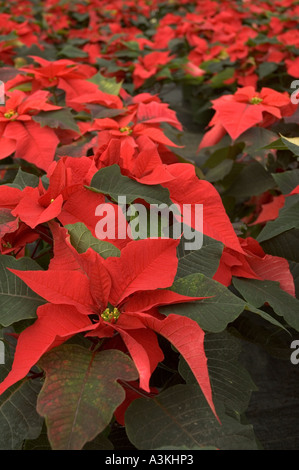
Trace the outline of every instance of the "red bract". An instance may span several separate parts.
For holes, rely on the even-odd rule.
[[[275,220],[278,217],[280,209],[284,206],[285,200],[285,196],[283,195],[278,195],[280,196],[273,197],[272,201],[264,204],[262,204],[261,211],[255,221],[250,224],[253,225],[257,225],[255,224],[265,223],[271,220]]]
[[[213,278],[228,287],[231,283],[232,276],[255,279],[276,281],[280,283],[280,287],[291,295],[295,297],[295,291],[294,280],[290,270],[289,264],[287,260],[283,258],[266,254],[258,242],[251,237],[244,239],[239,239],[245,255],[238,253],[228,248],[224,248],[219,267]]]
[[[73,193],[83,190],[84,184],[88,184],[96,169],[93,165],[93,161],[87,157],[83,158],[78,161],[67,157],[58,161],[58,163],[53,163],[53,167],[49,173],[49,185],[46,190],[41,181],[37,188],[27,187],[22,191],[16,188],[9,188],[7,194],[0,195],[0,207],[8,207],[12,209],[12,215],[18,217],[30,227],[33,228],[40,224],[49,221],[61,214],[63,202],[70,198]],[[103,198],[99,201],[103,202]]]
[[[43,88],[47,88],[56,86],[59,88],[63,89],[67,87],[69,82],[72,83],[72,80],[83,79],[89,78],[96,73],[96,69],[91,66],[77,63],[71,60],[63,59],[52,62],[37,56],[31,56],[41,67],[35,67],[33,66],[20,68],[20,70],[34,76],[33,85],[33,90]]]
[[[88,336],[103,338],[112,336],[115,332],[119,333],[136,365],[140,378],[140,386],[149,392],[149,380],[158,363],[164,358],[154,333],[158,333],[168,339],[184,357],[188,363],[214,412],[206,359],[203,346],[204,333],[195,321],[176,315],[166,317],[152,311],[155,306],[193,301],[201,298],[182,296],[166,289],[172,285],[177,268],[176,248],[180,240],[163,239],[133,241],[123,249],[119,258],[110,258],[104,260],[90,248],[86,253],[79,255],[68,242],[63,240],[67,233],[56,226],[52,226],[55,252],[60,255],[58,259],[54,258],[48,271],[12,271],[22,279],[31,288],[50,303],[38,308],[38,320],[21,334],[18,341],[13,368],[0,387],[0,393],[25,376],[31,368],[45,352],[77,333],[89,330]]]
[[[221,198],[219,194],[212,184],[203,180],[199,180],[192,165],[179,163],[169,166],[168,171],[175,178],[163,184],[163,186],[169,188],[171,200],[179,206],[190,204],[190,211],[187,216],[185,205],[185,213],[187,220],[189,215],[190,224],[194,229],[194,213],[196,204],[203,204],[203,233],[222,242],[227,246],[241,253],[243,252],[236,234],[223,206]]]
[[[248,87],[241,88],[233,95],[225,95],[213,101],[213,108],[216,112],[209,124],[213,128],[206,133],[200,144],[199,149],[217,144],[227,132],[234,141],[244,132],[254,126],[268,127],[283,117],[290,116],[295,112],[298,106],[291,103],[289,95],[277,92],[269,88],[264,88],[258,93],[252,86]]]
[[[171,54],[167,51],[168,52],[152,52],[142,58],[139,58],[139,62],[135,65],[134,70],[132,75],[135,88],[139,88],[149,78],[156,74],[160,67],[169,63],[174,57],[169,55]]]
[[[41,111],[49,111],[56,110],[61,108],[47,102],[50,95],[47,91],[38,91],[28,96],[22,92],[17,90],[10,93],[5,105],[0,108],[0,132],[1,140],[0,159],[5,158],[15,152],[15,158],[21,158],[31,163],[44,170],[47,170],[54,157],[55,151],[59,141],[53,129],[46,127],[42,127],[36,122],[31,117]]]

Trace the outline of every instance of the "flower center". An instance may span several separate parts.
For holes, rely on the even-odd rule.
[[[256,96],[252,98],[251,97],[250,103],[254,105],[256,104],[260,104],[263,100],[263,99]]]
[[[120,315],[120,311],[116,308],[114,308],[110,310],[110,308],[106,308],[102,314],[101,313],[101,318],[106,321],[111,323],[115,323],[118,319]]]
[[[128,132],[128,134],[130,134],[134,131],[128,126],[120,128],[120,132]]]
[[[19,113],[15,112],[16,111],[12,109],[10,110],[4,114],[4,117],[8,119],[12,118],[13,116],[16,117],[19,115],[17,114]]]

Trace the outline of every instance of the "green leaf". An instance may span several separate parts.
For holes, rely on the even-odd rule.
[[[266,149],[281,150],[286,150],[287,148],[287,146],[283,143],[281,138],[278,139],[262,147],[262,149]]]
[[[167,447],[175,448],[185,446],[190,450],[208,446],[212,446],[222,450],[255,450],[257,446],[251,425],[242,425],[236,420],[226,415],[219,404],[217,411],[220,417],[221,425],[216,419],[205,400],[201,391],[197,385],[176,385],[161,393],[156,398],[140,399],[136,400],[130,405],[125,414],[126,430],[128,437],[137,449],[145,449],[149,450]]]
[[[106,436],[104,431],[103,433],[99,434],[96,438],[91,441],[86,443],[83,449],[84,450],[113,450],[114,448],[113,444],[111,442]]]
[[[256,308],[255,304],[251,304],[236,296],[225,286],[212,279],[210,279],[202,274],[195,273],[180,279],[176,279],[171,288],[171,289],[180,294],[193,297],[211,297],[184,304],[177,304],[170,306],[164,306],[159,308],[160,312],[166,315],[173,313],[191,318],[199,324],[203,330],[216,333],[224,330],[228,324],[234,321],[244,310],[248,310],[280,328],[284,328],[277,320],[265,312]]]
[[[33,120],[39,123],[43,127],[47,126],[52,128],[69,129],[79,133],[80,130],[69,108],[63,108],[63,109],[51,111],[41,111],[38,115],[33,116]]]
[[[29,319],[36,318],[36,308],[45,303],[45,300],[43,299],[34,292],[20,279],[6,268],[10,268],[20,270],[40,270],[40,266],[29,258],[25,257],[17,260],[11,256],[1,255],[0,258],[0,324],[3,326],[7,326],[24,319]]]
[[[264,62],[260,64],[257,70],[260,80],[266,77],[271,74],[277,70],[279,66],[277,63],[271,62]]]
[[[299,298],[299,261],[298,263],[294,262],[290,262],[290,270],[294,280],[295,289],[296,293],[296,297]]]
[[[225,286],[209,278],[202,274],[192,274],[178,280],[177,278],[170,289],[182,295],[194,297],[212,297],[186,304],[178,304],[159,308],[160,312],[166,315],[173,313],[183,316],[186,316],[196,321],[205,331],[216,332],[220,332],[224,330],[228,324],[236,319],[243,311],[245,307],[245,302],[236,296]]]
[[[292,138],[288,138],[281,135],[281,137],[280,135],[282,141],[288,149],[292,151],[294,155],[299,156],[299,137]]]
[[[242,351],[242,344],[240,340],[226,332],[218,334],[205,334],[205,352],[208,359],[208,367],[212,390],[214,399],[222,403],[228,408],[234,412],[237,416],[244,412],[248,407],[252,391],[256,391],[257,389],[248,372],[240,363],[238,359]],[[188,384],[193,384],[197,383],[195,378],[191,370],[185,360],[181,356],[179,366],[179,372]]]
[[[46,426],[43,426],[43,428],[39,436],[35,439],[30,440],[26,440],[24,444],[23,450],[45,450],[50,451],[51,447],[47,437],[47,431]]]
[[[12,41],[19,38],[18,37],[18,36],[16,32],[14,31],[10,32],[9,34],[5,35],[0,35],[0,42],[3,42]]]
[[[58,54],[58,56],[61,56],[69,58],[87,58],[88,56],[88,54],[82,50],[76,47],[69,44],[66,44]]]
[[[265,164],[269,152],[265,148],[266,143],[272,144],[271,143],[276,140],[277,136],[275,133],[267,129],[260,127],[254,127],[244,132],[235,142],[243,142],[246,146],[246,153],[254,158],[258,158],[258,161]]]
[[[275,182],[272,176],[265,169],[261,164],[256,161],[251,161],[240,173],[226,194],[230,196],[234,196],[239,199],[244,198],[248,198],[252,196],[256,196],[261,194],[267,190],[275,188]]]
[[[285,171],[281,173],[276,173],[272,174],[272,176],[276,182],[276,183],[283,194],[289,194],[291,193],[293,189],[295,189],[298,184],[299,186],[299,169],[294,169],[289,171]]]
[[[234,162],[233,160],[229,159],[224,159],[220,164],[215,167],[210,169],[205,175],[205,179],[210,182],[214,182],[221,181],[224,177],[228,175],[232,169]]]
[[[235,69],[232,67],[226,67],[224,70],[218,73],[211,78],[210,82],[212,87],[214,88],[218,88],[224,86],[225,86],[225,81],[233,77],[235,72]]]
[[[294,229],[282,233],[276,236],[261,243],[262,248],[266,253],[274,256],[278,256],[294,262],[299,263],[299,229]]]
[[[29,186],[34,188],[38,186],[39,182],[39,178],[36,175],[22,171],[21,168],[19,168],[16,176],[13,182],[13,184],[17,185],[22,189]]]
[[[178,264],[176,278],[182,278],[190,274],[197,273],[201,273],[208,277],[212,278],[218,268],[223,249],[223,244],[220,242],[204,235],[203,240],[203,245],[201,249],[197,250],[185,250],[184,247],[186,239],[183,236],[177,250]]]
[[[122,109],[107,108],[98,104],[96,104],[90,103],[92,104],[87,104],[86,106],[90,111],[92,119],[113,118],[120,115],[124,114],[124,110]]]
[[[122,86],[122,80],[121,82],[117,82],[115,78],[107,78],[103,76],[99,71],[98,73],[89,79],[87,81],[91,82],[97,85],[100,90],[105,93],[112,95],[119,95],[120,90]]]
[[[0,450],[17,450],[21,449],[22,444],[25,439],[34,439],[39,435],[42,425],[42,420],[36,411],[36,403],[37,395],[40,389],[40,384],[32,381],[29,381],[20,383],[10,388],[9,393],[7,392],[0,397],[0,427],[1,431],[0,438]]]
[[[294,155],[299,156],[299,137],[292,138],[288,138],[280,134],[280,138],[275,141],[271,144],[265,146],[264,149],[289,150],[294,154]]]
[[[115,257],[120,256],[120,250],[111,243],[97,239],[92,234],[86,227],[83,223],[79,222],[78,223],[66,225],[66,227],[70,235],[70,239],[71,243],[78,252],[78,253],[82,253],[86,252],[88,248],[91,248],[98,253],[105,259],[111,256]]]
[[[276,314],[283,317],[288,325],[298,331],[299,331],[299,301],[286,292],[279,288],[279,282],[271,281],[266,281],[251,279],[247,279],[233,278],[233,283],[235,287],[249,303],[258,308],[265,304],[267,302],[272,307]]]
[[[41,433],[37,439],[31,440],[27,440],[24,445],[24,450],[51,450],[51,446],[48,439],[46,426],[44,426]],[[106,436],[104,431],[103,433],[99,434],[95,439],[90,442],[86,443],[83,450],[112,450],[113,446]]]
[[[123,176],[118,165],[113,165],[99,170],[92,179],[91,186],[87,188],[93,191],[108,195],[115,201],[118,202],[118,196],[126,196],[126,203],[130,204],[137,199],[141,198],[152,204],[160,204],[164,203],[168,205],[173,204],[170,199],[168,190],[159,185],[144,185],[126,176]]]
[[[99,352],[90,351],[78,345],[66,344],[47,353],[40,361],[39,366],[46,371],[46,379],[41,392],[38,398],[37,409],[40,415],[45,416],[48,430],[48,437],[53,450],[80,450],[86,442],[91,441],[108,426],[116,409],[125,399],[125,391],[116,381],[120,380],[131,381],[137,379],[138,375],[133,363],[128,356],[117,350],[107,350]]]
[[[267,223],[258,236],[257,239],[260,243],[281,234],[282,233],[292,229],[299,229],[299,195],[294,195],[286,198],[284,207],[280,209],[278,217],[274,220]]]
[[[37,396],[41,387],[39,381],[26,379],[12,386],[0,396],[0,450],[17,450],[21,449],[24,439],[34,439],[38,437],[42,428],[42,419],[36,411],[36,406]],[[5,364],[0,366],[0,382],[2,382],[11,369],[12,365],[12,359],[9,355],[7,350],[5,356]]]
[[[278,44],[279,42],[277,38],[275,37],[270,38],[266,35],[262,33],[259,33],[257,37],[251,38],[250,37],[247,43],[249,46],[253,46],[265,44],[269,45],[270,44]]]

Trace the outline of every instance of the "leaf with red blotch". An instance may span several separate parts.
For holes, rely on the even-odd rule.
[[[124,299],[136,291],[151,290],[168,287],[172,285],[177,270],[178,260],[176,256],[176,248],[181,240],[167,239],[144,239],[130,242],[126,247],[122,249],[120,258],[108,258],[104,263],[110,273],[112,280],[112,285],[110,297],[110,301],[112,305],[120,304]]]
[[[65,270],[53,271],[55,270],[39,271],[19,271],[11,269],[9,270],[23,280],[29,287],[46,300],[54,304],[64,304],[76,307],[79,312],[86,315],[93,313],[91,307],[93,304],[93,300],[89,288],[89,281],[86,275],[78,271]]]
[[[204,349],[204,332],[195,321],[188,318],[173,314],[162,320],[158,319],[151,315],[141,314],[144,324],[168,340],[178,351],[182,355],[192,371],[203,393],[213,412],[218,419],[212,397],[212,393],[207,364],[207,358]]]
[[[0,211],[0,238],[1,238],[6,234],[15,232],[18,228],[19,224],[19,220],[12,215],[10,210],[5,208],[1,208]]]
[[[91,441],[108,426],[112,419],[115,409],[125,400],[125,392],[117,380],[132,381],[137,378],[137,372],[132,362],[128,356],[118,350],[112,349],[101,351],[92,351],[75,344],[68,344],[51,351],[41,359],[40,365],[46,374],[46,379],[38,398],[37,409],[39,414],[46,417],[48,436],[53,450],[80,450],[86,442]]]
[[[8,375],[0,385],[0,396],[8,388],[12,385],[25,377],[30,370],[39,360],[42,355],[53,347],[57,346],[79,332],[85,331],[92,328],[91,322],[87,316],[80,314],[74,307],[67,305],[60,305],[46,304],[41,306],[37,310],[38,318],[35,323],[24,330],[19,336],[12,368]]]
[[[44,127],[42,128],[38,123],[31,121],[27,121],[25,123],[14,121],[16,122],[9,122],[4,132],[3,136],[9,139],[16,140],[16,147],[15,158],[23,159],[46,171],[47,171],[54,158],[55,153],[59,140],[55,133],[52,129]]]

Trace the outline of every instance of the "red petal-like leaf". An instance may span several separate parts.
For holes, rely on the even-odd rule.
[[[89,280],[85,275],[78,271],[63,270],[57,271],[52,270],[44,271],[20,271],[9,269],[11,271],[24,281],[30,288],[48,301],[54,304],[64,304],[71,305],[77,308],[80,313],[87,314],[92,313],[93,300],[90,293],[89,286]]]
[[[131,294],[137,291],[148,290],[153,290],[160,288],[171,287],[177,270],[178,261],[176,255],[176,248],[181,240],[165,239],[147,239],[131,242],[122,250],[120,258],[109,258],[104,262],[112,278],[112,285],[110,301],[114,306],[120,303]]]
[[[159,362],[160,362],[164,359],[164,355],[158,343],[156,334],[151,330],[144,328],[145,329],[132,330],[126,331],[114,325],[113,326],[117,332],[118,331],[127,347],[132,358],[139,373],[140,381],[140,387],[146,391],[150,392],[149,382],[152,374]]]
[[[37,309],[38,318],[34,324],[24,330],[19,336],[12,369],[6,378],[0,385],[0,394],[2,394],[6,389],[25,377],[30,370],[38,361],[45,352],[67,340],[70,337],[77,333],[91,328],[92,324],[87,316],[82,315],[73,307],[65,305],[60,305],[46,304]]]
[[[217,417],[216,411],[212,399],[212,393],[207,364],[207,360],[204,349],[204,333],[197,323],[189,318],[171,314],[166,318],[161,320],[149,315],[144,314],[143,317],[144,324],[155,331],[159,334],[167,339],[182,355],[190,367],[210,406],[216,417]]]
[[[23,159],[46,171],[51,163],[52,163],[59,140],[53,130],[46,127],[41,127],[38,123],[31,121],[27,121],[26,123],[16,122],[9,122],[5,130],[4,135],[6,138],[18,140],[17,141],[15,157]]]

